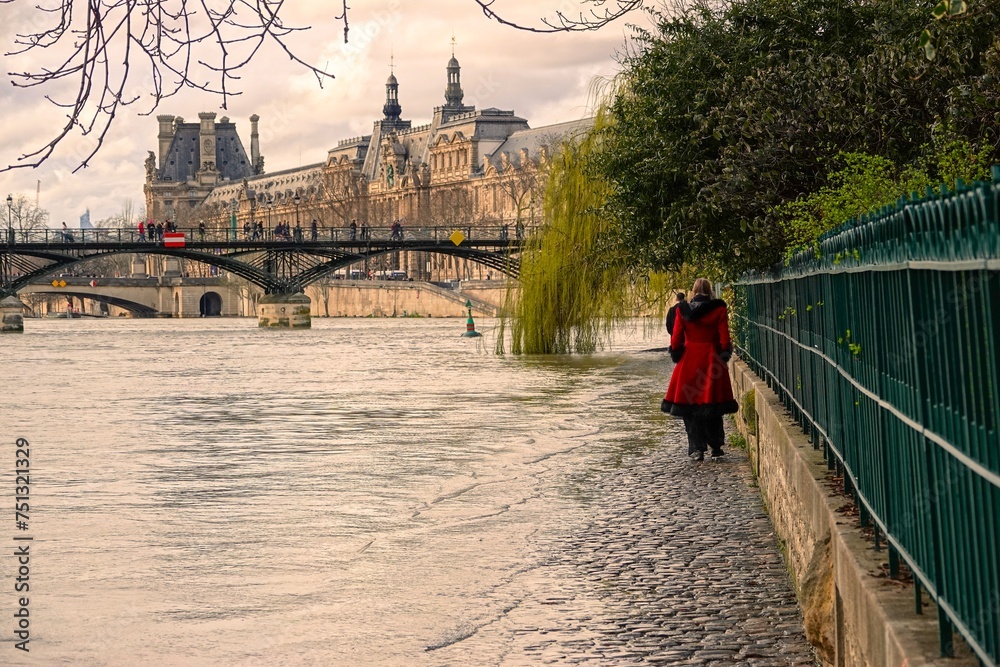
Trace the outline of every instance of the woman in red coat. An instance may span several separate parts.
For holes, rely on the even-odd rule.
[[[713,459],[723,456],[724,433],[722,415],[737,412],[738,407],[734,398],[727,363],[731,355],[731,344],[728,323],[728,311],[724,301],[713,298],[711,281],[701,278],[694,282],[693,297],[689,303],[680,303],[671,338],[671,353],[675,364],[661,410],[683,418],[688,437],[689,455],[699,461],[704,460],[704,453],[711,447]]]

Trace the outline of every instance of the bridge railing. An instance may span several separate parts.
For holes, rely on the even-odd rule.
[[[891,574],[897,573],[900,556],[914,576],[918,608],[922,589],[938,603],[942,650],[948,651],[952,629],[958,629],[986,665],[1000,661],[1000,213],[1000,169],[994,167],[994,181],[919,200],[905,200],[825,235],[816,248],[799,254],[774,274],[747,276],[734,286],[734,330],[740,357],[773,388],[827,458],[828,465],[843,477],[844,490],[854,494],[864,523],[874,524],[876,543],[887,541]]]
[[[362,227],[352,230],[348,227],[318,227],[314,235],[311,227],[282,229],[266,226],[261,230],[231,226],[179,227],[175,231],[183,233],[186,242],[231,243],[263,241],[297,243],[360,243],[370,241],[425,240],[443,243],[450,242],[454,232],[460,232],[465,239],[473,241],[523,240],[531,230],[525,226],[511,225],[480,226],[476,225],[458,225],[454,226],[440,226],[402,227],[397,230],[391,227]],[[162,234],[145,228],[141,234],[136,226],[127,228],[55,229],[50,228],[26,230],[7,228],[0,233],[0,245],[38,244],[57,245],[80,243],[162,243]]]

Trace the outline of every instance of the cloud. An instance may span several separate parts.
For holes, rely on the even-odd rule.
[[[341,5],[312,0],[288,4],[287,25],[313,25],[289,40],[298,55],[337,76],[319,86],[314,76],[296,65],[274,44],[264,44],[258,57],[233,85],[242,93],[229,99],[228,110],[220,109],[221,98],[188,89],[162,103],[153,115],[140,115],[141,105],[127,108],[117,118],[105,144],[87,169],[70,173],[93,144],[93,138],[72,134],[43,167],[0,174],[0,199],[10,192],[33,196],[40,181],[40,204],[49,210],[53,224],[75,220],[88,207],[95,221],[119,213],[126,198],[142,207],[146,151],[157,149],[155,113],[169,113],[194,121],[200,111],[214,111],[235,121],[245,145],[249,150],[249,115],[260,114],[261,146],[269,172],[320,162],[338,140],[369,133],[381,114],[391,55],[404,116],[417,124],[429,122],[434,107],[444,103],[445,67],[451,55],[454,34],[466,104],[514,110],[534,127],[584,117],[593,78],[614,76],[617,66],[612,57],[623,41],[623,28],[615,24],[599,32],[541,35],[514,30],[487,20],[473,0],[442,0],[431,5],[393,0],[370,1],[350,10],[350,42],[343,44],[343,24],[335,19]],[[0,159],[6,164],[50,141],[65,121],[65,112],[43,99],[43,90],[0,87],[0,104],[6,120],[0,127]],[[503,8],[521,21],[552,14],[566,2],[554,0],[549,8],[527,0],[505,0]],[[20,4],[19,9],[0,29],[4,51],[9,50],[15,29],[21,31],[36,18]],[[7,60],[7,71],[36,67],[41,61],[37,57]],[[139,93],[150,92],[141,72],[133,85]]]

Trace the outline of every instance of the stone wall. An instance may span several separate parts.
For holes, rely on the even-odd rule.
[[[35,299],[28,299],[33,311],[40,316],[67,311],[68,297],[72,297],[74,309],[88,314],[97,315],[101,314],[100,297],[112,297],[155,309],[158,317],[201,317],[201,297],[213,293],[217,296],[222,316],[254,315],[252,310],[246,311],[241,303],[241,291],[239,287],[214,279],[182,278],[158,278],[124,279],[95,278],[96,286],[89,285],[91,278],[67,277],[58,279],[66,284],[58,288],[45,283],[28,286],[20,293],[28,297],[35,294]],[[108,306],[108,313],[112,317],[131,315],[128,310],[112,304]]]
[[[470,280],[461,282],[458,289],[461,293],[495,306],[498,313],[503,310],[507,297],[507,282],[502,280]],[[516,285],[512,296],[516,299],[519,292]]]
[[[734,392],[743,409],[735,418],[739,430],[746,438],[750,459],[776,532],[784,547],[786,559],[803,612],[807,637],[816,646],[824,664],[839,667],[911,667],[945,664],[956,667],[978,665],[962,648],[955,649],[960,658],[940,659],[936,608],[926,602],[923,615],[914,614],[914,586],[890,580],[883,573],[888,557],[886,550],[875,552],[872,543],[863,538],[856,520],[837,511],[850,501],[832,488],[824,459],[787,413],[777,396],[743,363],[735,359],[731,365]]]
[[[240,306],[240,293],[237,288],[225,285],[210,286],[200,285],[186,285],[182,286],[166,286],[159,289],[160,309],[161,316],[184,317],[200,317],[202,296],[213,293],[218,296],[221,303],[221,316],[238,316],[242,314]]]
[[[467,317],[468,309],[464,306],[467,300],[472,301],[474,317],[495,316],[497,309],[494,304],[481,299],[472,292],[445,289],[426,282],[345,280],[332,285],[312,285],[306,288],[306,294],[311,300],[311,314],[315,317],[405,317],[409,316],[430,317]]]

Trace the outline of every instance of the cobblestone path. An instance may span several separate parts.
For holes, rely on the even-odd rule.
[[[624,456],[617,467],[600,470],[579,485],[589,496],[582,524],[540,545],[545,555],[543,565],[521,575],[520,588],[528,593],[488,627],[461,643],[474,655],[476,643],[502,635],[508,648],[499,664],[508,666],[537,664],[770,666],[815,665],[814,654],[803,633],[801,616],[779,548],[753,481],[745,453],[733,449],[723,461],[696,463],[685,458],[686,445],[673,444]],[[447,664],[469,664],[470,654],[452,655]],[[674,444],[683,439],[683,431],[670,439]]]

